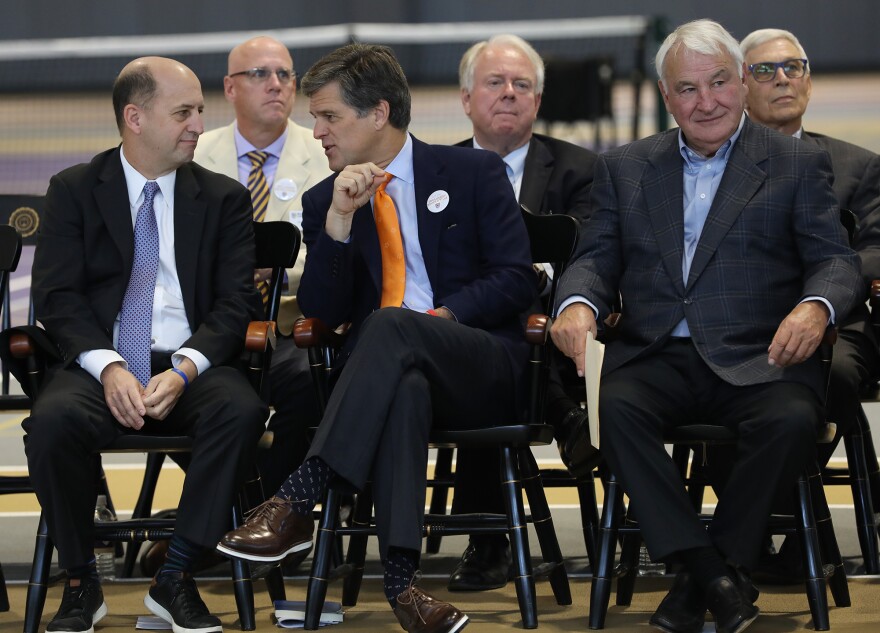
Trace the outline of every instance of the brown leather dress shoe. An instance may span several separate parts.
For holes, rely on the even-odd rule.
[[[452,605],[435,599],[414,585],[410,585],[407,589],[397,596],[396,600],[397,604],[394,613],[403,629],[410,633],[454,633],[461,630],[467,625],[468,617]]]
[[[312,536],[314,528],[314,519],[309,515],[303,515],[293,511],[294,502],[277,497],[273,497],[251,511],[244,524],[226,534],[215,549],[228,556],[254,561],[279,561],[289,554],[307,549],[312,546]]]

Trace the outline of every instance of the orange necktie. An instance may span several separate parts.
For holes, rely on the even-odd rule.
[[[379,238],[382,263],[382,290],[380,307],[401,307],[404,298],[406,269],[402,240],[397,213],[392,199],[384,190],[393,175],[389,174],[387,179],[377,190],[374,197],[374,217]]]

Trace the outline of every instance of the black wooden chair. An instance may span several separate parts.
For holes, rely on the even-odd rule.
[[[8,320],[8,284],[10,273],[16,270],[22,250],[21,238],[17,231],[10,225],[0,225],[0,297],[4,297],[2,317],[4,321]],[[0,476],[0,494],[33,493],[33,489],[26,475],[14,476]],[[29,407],[29,399],[23,397],[9,396],[7,387],[0,399],[0,410],[16,410]],[[0,612],[8,611],[10,607],[1,562],[0,565]]]
[[[818,466],[814,460],[797,480],[794,491],[797,511],[794,517],[772,517],[770,527],[773,533],[797,534],[800,540],[806,573],[806,592],[815,630],[829,630],[830,626],[826,588],[826,576],[836,607],[851,606],[846,575],[835,536]],[[604,629],[610,596],[612,580],[617,575],[616,605],[627,606],[631,601],[638,565],[638,556],[641,538],[637,521],[627,515],[623,500],[624,491],[613,471],[606,476],[606,492],[600,526],[596,561],[593,570],[590,600],[589,629]],[[673,457],[683,475],[687,474],[689,453],[693,449],[695,458],[690,462],[693,481],[686,479],[692,486],[690,491],[697,513],[702,503],[702,490],[706,482],[693,474],[700,463],[699,457],[707,445],[731,445],[737,442],[737,433],[724,427],[709,425],[688,425],[671,429],[664,438],[665,443],[674,445]],[[832,339],[819,347],[826,376],[830,375]],[[835,425],[827,424],[818,442],[830,442],[834,435]],[[618,538],[623,535],[619,567],[616,574],[614,568],[615,554]],[[712,521],[710,515],[700,515],[704,522]]]
[[[174,530],[174,518],[150,518],[150,506],[161,461],[157,459],[146,474],[139,501],[131,519],[95,524],[96,538],[102,541],[135,543],[170,538]],[[273,269],[270,291],[269,316],[277,314],[285,268],[293,265],[300,245],[300,234],[295,226],[286,222],[254,223],[258,267]],[[53,546],[49,537],[45,516],[40,517],[25,611],[24,633],[37,633],[46,597]],[[245,345],[248,355],[247,373],[252,386],[263,395],[265,387],[264,376],[268,370],[275,341],[275,321],[254,321],[248,328]],[[137,434],[126,434],[117,439],[100,453],[146,453],[151,456],[190,452],[192,447],[191,438],[184,436],[148,436]],[[235,558],[231,563],[235,597],[242,630],[255,630],[253,587],[248,563]],[[9,337],[10,355],[27,364],[30,384],[25,387],[31,393],[39,393],[43,366],[32,337],[33,331],[23,327]],[[258,475],[244,485],[238,502],[232,510],[231,524],[236,526],[243,522],[243,512],[263,501],[263,496]],[[284,598],[283,579],[276,568],[266,579],[272,600]]]
[[[554,216],[561,219],[547,222],[523,206],[523,217],[529,233],[533,262],[552,263],[555,280],[565,270],[576,249],[579,233],[579,225],[576,219],[565,216]],[[594,476],[592,472],[580,477],[574,477],[566,468],[541,468],[540,473],[544,488],[574,487],[578,495],[585,548],[590,562],[594,560],[599,518]],[[429,511],[431,515],[441,515],[446,512],[448,493],[454,482],[453,464],[454,450],[450,448],[440,448],[437,452],[433,478],[428,481],[431,492]],[[556,296],[556,285],[551,283],[548,292],[542,296],[542,305],[548,315],[552,311]],[[426,537],[426,553],[438,553],[443,534],[435,532]]]
[[[425,535],[506,534],[510,538],[515,572],[515,586],[524,628],[536,628],[537,608],[526,526],[529,519],[535,527],[543,557],[542,571],[547,574],[558,604],[571,604],[570,588],[538,468],[529,446],[549,444],[553,436],[552,427],[543,423],[543,400],[547,377],[546,347],[550,321],[545,315],[531,315],[525,335],[533,347],[530,364],[529,411],[527,420],[476,430],[431,430],[429,444],[439,449],[494,447],[500,451],[506,515],[479,514],[465,515],[425,514]],[[339,525],[338,512],[341,496],[352,491],[331,484],[323,505],[308,588],[305,629],[316,630],[329,579],[345,576],[342,603],[348,607],[356,604],[362,578],[368,536],[376,534],[369,486],[358,494],[352,524],[345,527]],[[568,234],[572,226],[577,234],[577,221],[567,215],[537,216],[523,211],[531,241],[533,262],[555,262],[558,277],[568,262],[573,248],[572,240],[555,238]],[[295,325],[294,336],[298,346],[308,348],[313,375],[320,400],[324,403],[329,392],[327,378],[334,361],[334,350],[340,348],[343,338],[315,319],[303,319]],[[334,574],[330,568],[336,535],[350,536],[345,565]],[[531,511],[530,517],[524,513],[521,490],[525,490]],[[451,479],[440,482],[449,489]]]

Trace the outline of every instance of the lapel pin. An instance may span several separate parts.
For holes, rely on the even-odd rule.
[[[434,213],[438,213],[444,210],[448,205],[450,197],[446,191],[442,190],[437,190],[430,195],[427,201],[427,207],[430,212]]]

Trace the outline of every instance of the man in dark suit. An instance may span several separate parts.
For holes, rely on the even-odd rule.
[[[214,545],[227,527],[234,494],[252,459],[268,412],[237,366],[247,325],[257,314],[258,300],[253,284],[254,252],[249,192],[236,182],[190,163],[202,128],[203,99],[199,82],[191,70],[174,60],[153,57],[134,60],[123,69],[114,83],[113,102],[122,144],[51,178],[33,266],[33,292],[36,316],[58,348],[60,361],[49,367],[46,381],[29,417],[24,422],[29,472],[58,552],[59,564],[68,574],[61,606],[46,630],[87,633],[107,612],[95,567],[93,522],[96,494],[96,451],[125,433],[178,433],[193,436],[194,443],[168,556],[144,599],[148,607],[178,630],[206,633],[222,630],[220,620],[208,612],[189,573],[196,559]]]
[[[806,53],[797,38],[787,30],[762,28],[747,35],[740,44],[747,69],[746,82],[748,87],[747,110],[751,120],[788,135],[799,137],[805,144],[825,150],[830,157],[834,178],[833,188],[841,208],[850,210],[857,215],[859,225],[852,243],[860,259],[863,284],[859,295],[866,300],[872,280],[880,278],[880,156],[858,146],[820,134],[805,131],[802,122],[811,94],[811,75]],[[818,445],[819,464],[826,465],[840,440],[857,421],[860,387],[880,372],[877,343],[865,301],[860,301],[847,317],[840,321],[832,361],[827,407],[827,418],[838,425],[834,443]],[[798,580],[800,563],[799,549],[790,544],[796,541],[787,539],[773,565],[775,578]],[[871,482],[875,510],[880,506],[880,478],[875,476]]]
[[[493,151],[503,158],[508,177],[519,202],[533,212],[540,214],[568,214],[583,222],[590,216],[589,196],[597,154],[574,144],[534,133],[532,129],[539,110],[544,84],[544,62],[532,46],[519,36],[504,34],[474,44],[463,56],[458,70],[462,104],[473,125],[473,136],[457,145]],[[587,474],[595,465],[595,451],[589,441],[585,410],[567,393],[558,369],[554,366],[546,398],[546,418],[555,427],[555,437],[563,462],[576,474]],[[503,504],[500,487],[485,483],[499,479],[499,452],[490,450],[459,450],[456,459],[456,482],[453,504],[453,513],[486,512],[503,513]],[[450,578],[448,588],[453,591],[470,591],[500,588],[506,584],[511,560],[509,545],[504,535],[474,535]]]
[[[433,426],[471,429],[517,413],[528,352],[518,315],[536,299],[536,281],[530,263],[528,237],[500,158],[494,153],[424,144],[407,133],[410,117],[410,93],[402,70],[388,47],[352,44],[329,54],[308,71],[301,83],[315,121],[315,131],[336,174],[305,193],[303,226],[308,253],[298,299],[305,315],[319,317],[332,328],[349,321],[352,328],[340,356],[344,363],[306,461],[247,524],[225,536],[218,550],[251,560],[275,560],[310,544],[313,525],[311,510],[321,499],[329,477],[335,474],[359,488],[372,479],[380,550],[385,568],[385,594],[404,630],[452,633],[466,624],[468,618],[448,603],[433,599],[413,584],[421,545],[426,483],[428,430]]]
[[[844,318],[861,297],[858,259],[847,245],[832,187],[830,165],[826,153],[749,121],[743,114],[747,90],[738,43],[717,23],[702,19],[677,28],[656,53],[663,100],[680,127],[601,155],[593,188],[593,216],[581,241],[580,256],[561,279],[559,316],[552,329],[553,340],[582,373],[585,340],[620,297],[624,307],[618,334],[606,346],[599,405],[602,452],[632,501],[652,560],[679,562],[684,567],[650,623],[666,631],[702,631],[706,608],[712,611],[718,631],[742,631],[759,614],[745,573],[757,562],[775,492],[789,488],[815,450],[816,429],[822,420],[822,371],[813,355],[828,324]],[[662,442],[663,429],[698,420],[737,429],[739,439],[738,456],[708,532],[696,516],[677,471]]]

